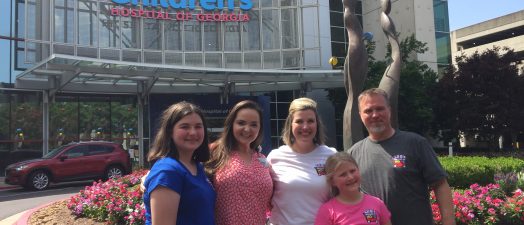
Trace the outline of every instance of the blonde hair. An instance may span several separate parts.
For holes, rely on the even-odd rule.
[[[257,148],[262,142],[263,137],[263,133],[262,110],[256,102],[249,100],[245,100],[236,104],[231,110],[227,116],[224,122],[224,128],[218,140],[212,144],[211,159],[205,164],[206,172],[209,176],[213,177],[216,171],[224,167],[227,163],[229,159],[229,156],[232,151],[234,146],[237,142],[234,136],[233,132],[233,128],[234,122],[237,116],[239,111],[243,109],[251,109],[256,111],[259,116],[259,130],[258,135],[254,141],[250,143],[250,148],[253,150]]]
[[[294,113],[299,112],[297,111],[312,110],[315,114],[317,126],[317,131],[313,140],[314,143],[321,145],[325,143],[325,137],[324,128],[322,123],[318,115],[317,108],[317,104],[313,99],[302,97],[304,98],[299,98],[292,101],[289,107],[289,112],[284,125],[282,132],[282,140],[286,145],[290,146],[294,143],[295,139],[292,133],[292,124],[294,117]]]
[[[358,165],[354,158],[348,153],[346,152],[338,152],[328,157],[325,164],[326,180],[330,187],[331,194],[333,197],[338,195],[339,191],[337,187],[333,186],[333,177],[335,172],[342,163],[347,162],[354,164],[358,169]]]

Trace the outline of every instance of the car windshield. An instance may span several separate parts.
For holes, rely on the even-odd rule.
[[[61,152],[65,147],[66,146],[63,146],[56,148],[52,150],[42,157],[42,158],[47,159],[52,158]]]

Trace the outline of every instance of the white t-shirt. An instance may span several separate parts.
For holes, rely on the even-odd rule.
[[[324,167],[326,159],[331,155],[336,153],[336,149],[328,147],[324,145],[317,146],[312,152],[304,154],[294,152],[288,145],[284,145],[270,152],[267,158],[272,167],[272,176],[274,183],[274,192],[272,200],[272,207],[270,222],[276,225],[310,225],[314,224],[316,214],[321,205],[329,199],[329,190],[330,188],[325,179],[325,172]]]

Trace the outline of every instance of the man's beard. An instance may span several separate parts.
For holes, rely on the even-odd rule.
[[[368,128],[368,132],[371,133],[375,134],[377,133],[381,133],[385,131],[386,130],[386,126],[382,123],[380,122],[381,123],[377,123],[371,124]]]

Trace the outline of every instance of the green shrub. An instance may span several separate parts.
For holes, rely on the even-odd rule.
[[[477,183],[480,185],[486,185],[491,183],[495,183],[494,177],[495,173],[501,173],[520,172],[524,170],[524,160],[518,159],[517,158],[503,157],[491,158],[474,156],[476,157],[439,157],[439,159],[449,176],[448,181],[451,187],[466,188],[472,184]]]

